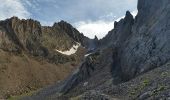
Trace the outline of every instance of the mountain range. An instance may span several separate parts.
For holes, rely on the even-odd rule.
[[[56,23],[52,26],[43,26],[37,21],[30,19],[26,20],[13,17],[0,22],[0,98],[5,99],[11,99],[15,98],[21,100],[165,100],[170,100],[170,43],[170,0],[138,0],[138,6],[137,4],[138,13],[134,19],[132,15],[128,10],[126,13],[125,18],[123,18],[119,21],[114,23],[114,27],[104,38],[100,39],[97,38],[91,39],[85,36],[67,22],[63,21]]]

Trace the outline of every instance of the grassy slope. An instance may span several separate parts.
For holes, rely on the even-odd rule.
[[[78,54],[77,55],[79,56],[77,60],[78,61],[70,62],[69,62],[65,64],[57,64],[59,65],[48,63],[47,61],[40,58],[37,58],[29,56],[26,54],[21,54],[17,55],[7,52],[0,50],[0,94],[0,99],[3,98],[8,98],[12,96],[26,94],[30,92],[30,91],[34,91],[40,88],[48,86],[60,81],[67,77],[76,67],[80,61],[79,61],[82,56],[84,52],[83,50],[79,50]]]

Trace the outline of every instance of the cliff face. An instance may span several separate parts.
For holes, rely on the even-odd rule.
[[[169,18],[170,14],[169,13],[169,9],[170,1],[166,0],[162,1],[156,0],[139,0],[138,3],[138,10],[139,12],[135,19],[135,23],[132,27],[132,32],[130,38],[125,41],[124,45],[121,50],[120,57],[121,63],[120,61],[122,71],[125,77],[125,78],[129,79],[139,74],[160,66],[164,64],[169,61],[170,55],[169,50],[170,52],[169,38],[170,40],[169,33],[170,28],[169,25]]]
[[[133,19],[132,14],[131,16],[128,11],[126,14],[126,17],[118,22],[115,22],[115,28],[111,31],[110,31],[106,37],[101,40],[101,45],[106,44],[111,45],[115,48],[117,49],[119,62],[121,69],[122,73],[122,77],[124,80],[128,80],[134,77],[139,74],[160,66],[166,63],[169,59],[169,49],[170,49],[168,44],[169,40],[169,15],[169,1],[167,0],[162,1],[158,0],[139,0],[138,3],[138,13],[135,19]]]

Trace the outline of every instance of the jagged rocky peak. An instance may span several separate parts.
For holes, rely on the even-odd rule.
[[[23,50],[24,48],[24,50],[28,49],[28,44],[29,42],[27,41],[32,41],[32,43],[34,43],[38,41],[39,41],[39,40],[41,36],[41,26],[39,22],[31,19],[26,20],[24,19],[20,20],[20,19],[16,17],[11,17],[13,18],[7,19],[5,20],[0,22],[1,31],[3,31],[4,35],[3,41],[1,43],[1,48],[6,50],[9,51],[18,51],[16,52]]]
[[[126,23],[133,24],[134,23],[134,19],[132,13],[131,15],[130,11],[126,11],[126,13],[125,18],[123,18],[118,22],[113,23],[116,25],[115,27],[120,24],[122,27],[123,25],[124,24]],[[122,23],[123,23],[123,24],[122,24]]]
[[[56,22],[54,23],[52,27],[59,27],[63,29],[67,27],[72,27],[70,24],[65,21],[61,20],[62,21]]]
[[[57,26],[58,25],[63,28],[66,27],[72,27],[72,25],[63,20],[59,21],[58,23],[54,23],[53,27],[54,26]]]
[[[98,41],[99,40],[97,36],[95,34],[94,40]]]
[[[11,17],[10,19],[6,19],[5,21],[0,22],[1,23],[1,27],[2,26],[8,30],[10,30],[14,32],[16,34],[22,34],[20,33],[25,34],[29,32],[32,33],[36,33],[34,32],[39,31],[40,33],[41,29],[41,25],[40,22],[37,21],[32,19],[22,19],[22,20],[17,17]]]
[[[41,26],[40,22],[37,21],[32,19],[19,19],[19,18],[15,16],[13,17],[12,17],[8,19],[7,19],[4,21],[2,21],[10,24],[11,24],[12,28],[16,28],[15,27],[16,24],[20,24],[27,25],[27,26],[32,25],[34,29],[36,26]]]
[[[76,45],[76,40],[75,40],[67,34],[66,30],[64,29],[60,26],[59,25],[58,23],[53,23],[55,24],[51,27],[42,27],[43,41],[42,40],[43,45],[51,49],[54,49],[62,51],[66,51],[70,49],[75,43]]]
[[[134,24],[134,19],[132,15],[129,11],[127,11],[124,19],[123,17],[121,20],[117,22],[116,20],[114,24],[114,29],[113,29],[110,31],[108,33],[103,39],[99,40],[102,47],[106,47],[112,45],[117,46],[115,47],[120,47],[123,42],[125,42],[126,39],[130,36],[133,24]]]
[[[1,29],[2,33],[5,33],[5,37],[1,43],[1,48],[6,50],[9,51],[22,51],[22,50],[30,52],[34,52],[39,51],[39,48],[47,48],[51,50],[55,50],[66,51],[73,47],[73,45],[77,45],[77,43],[81,44],[83,46],[88,44],[88,38],[86,37],[77,30],[70,24],[64,21],[61,21],[57,23],[53,23],[55,24],[51,27],[49,26],[41,26],[40,22],[37,21],[32,19],[20,19],[16,17],[13,17],[0,22],[0,31]]]
[[[66,33],[67,31],[68,35],[77,35],[77,33],[79,33],[77,29],[76,29],[70,24],[65,21],[61,20],[60,22],[56,23],[54,23],[53,27],[60,27],[63,31],[64,29]]]
[[[129,12],[131,11],[127,11],[124,19],[126,21],[130,21],[132,24],[134,21],[133,15]]]
[[[88,45],[87,41],[88,43],[89,38],[86,37],[75,28],[70,24],[65,21],[63,21],[63,20],[59,22],[54,24],[53,27],[60,27],[61,30],[65,30],[63,31],[77,42],[81,43],[83,46],[87,46]]]

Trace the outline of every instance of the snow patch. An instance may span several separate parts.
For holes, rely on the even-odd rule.
[[[56,51],[62,54],[66,55],[70,55],[75,54],[80,46],[81,46],[80,43],[76,42],[76,45],[73,45],[71,49],[70,47],[70,50],[65,51],[61,51],[56,49]]]
[[[83,87],[84,85],[84,87],[88,85],[88,82],[84,82]]]
[[[92,54],[93,53],[89,53],[84,56],[86,57]]]

